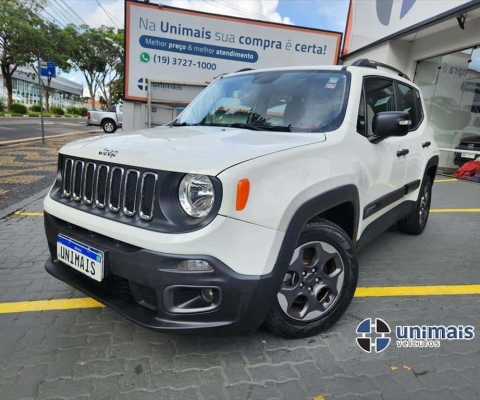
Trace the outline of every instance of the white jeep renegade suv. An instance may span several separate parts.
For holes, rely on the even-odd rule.
[[[357,284],[359,268],[356,251],[396,222],[400,231],[419,235],[427,225],[432,186],[438,162],[438,151],[426,119],[419,90],[403,73],[385,65],[362,59],[351,66],[302,67],[243,71],[218,77],[195,99],[173,123],[158,128],[91,138],[70,143],[60,150],[57,178],[44,202],[46,233],[51,255],[45,266],[48,272],[146,328],[167,331],[218,331],[253,332],[263,323],[276,334],[297,338],[317,334],[331,327],[342,316],[352,300]]]

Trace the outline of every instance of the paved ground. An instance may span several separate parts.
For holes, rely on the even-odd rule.
[[[40,118],[34,117],[0,117],[0,146],[3,141],[31,138],[41,138],[41,125]],[[77,131],[83,131],[87,132],[94,129],[98,129],[98,127],[86,126],[86,118],[51,118],[44,118],[44,131],[46,137]]]
[[[104,308],[0,314],[0,399],[183,399],[262,399],[302,400],[307,399],[480,399],[480,341],[478,336],[469,341],[444,341],[438,349],[400,349],[393,344],[380,354],[366,354],[355,343],[357,325],[365,318],[383,318],[392,326],[410,324],[480,325],[480,296],[425,296],[413,297],[356,297],[341,322],[325,334],[303,340],[282,340],[262,330],[249,337],[190,337],[153,333],[133,324]],[[421,237],[404,236],[393,227],[360,253],[361,271],[359,286],[374,286],[480,284],[478,237],[480,233],[480,213],[448,213],[431,213],[428,227]],[[0,221],[0,303],[78,297],[84,296],[46,274],[43,267],[47,254],[41,217],[10,216]],[[452,180],[434,186],[433,208],[480,208],[480,185]],[[41,200],[25,208],[26,212],[41,211]]]
[[[64,144],[74,140],[91,136],[99,135],[99,133],[86,132],[75,135],[58,138],[48,138],[44,144],[40,141],[29,142],[27,143],[8,146],[0,146],[0,210],[4,209],[9,206],[37,193],[53,184],[57,169],[58,151]],[[0,118],[0,137],[2,130],[2,124],[4,119]]]

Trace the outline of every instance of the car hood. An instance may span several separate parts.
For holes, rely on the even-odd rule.
[[[105,135],[75,141],[64,146],[60,151],[63,154],[83,158],[160,170],[211,175],[215,175],[236,164],[272,153],[327,140],[324,133],[302,133],[255,131],[243,129],[215,127],[171,127],[163,126],[156,128],[142,130],[134,132]]]

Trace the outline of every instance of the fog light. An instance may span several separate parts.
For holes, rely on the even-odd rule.
[[[213,270],[212,266],[205,261],[201,260],[184,260],[178,264],[178,270],[187,271],[209,271]]]
[[[213,290],[211,289],[202,289],[201,292],[201,296],[203,300],[209,303],[213,302],[214,296]]]

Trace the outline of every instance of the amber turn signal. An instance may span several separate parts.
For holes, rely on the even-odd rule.
[[[248,179],[243,179],[238,182],[237,187],[236,209],[238,211],[239,211],[243,210],[246,206],[248,200],[250,187],[250,183]]]

